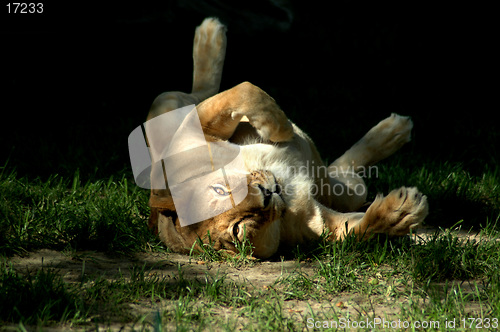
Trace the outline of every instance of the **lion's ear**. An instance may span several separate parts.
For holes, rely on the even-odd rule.
[[[148,223],[148,227],[153,230],[156,235],[158,234],[158,217],[161,211],[166,210],[170,210],[175,212],[175,208],[174,204],[173,199],[168,189],[158,190],[153,189],[150,194],[149,205],[151,209],[150,215]]]
[[[179,253],[188,253],[192,243],[186,243],[186,241],[182,235],[178,230],[175,225],[175,223],[178,223],[178,218],[176,212],[168,210],[159,211],[156,215],[157,217],[157,227],[156,227],[160,240],[168,246],[172,250]]]

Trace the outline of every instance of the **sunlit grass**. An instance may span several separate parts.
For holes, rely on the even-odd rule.
[[[145,227],[147,214],[147,194],[123,177],[117,180],[112,179],[81,183],[78,171],[71,180],[55,176],[44,181],[37,179],[17,178],[14,173],[0,175],[0,231],[0,252],[8,255],[40,248],[67,249],[77,250],[84,249],[118,252],[142,250],[154,244],[153,238]]]

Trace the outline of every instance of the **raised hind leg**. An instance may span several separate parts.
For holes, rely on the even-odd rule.
[[[182,107],[194,104],[198,104],[204,100],[216,94],[219,90],[226,49],[226,28],[220,21],[214,18],[206,18],[196,30],[193,45],[193,84],[191,93],[187,93],[176,91],[162,93],[154,100],[146,120],[150,120],[160,115]],[[158,211],[165,210],[175,211],[175,209],[169,188],[164,189],[152,189],[150,199],[151,212],[149,226],[156,229],[158,222]],[[154,163],[152,166],[151,178],[155,174],[160,176],[163,180],[163,171],[161,168],[161,163]],[[168,65],[162,75],[168,79]]]
[[[394,114],[383,120],[374,127],[339,158],[328,167],[328,171],[333,190],[333,208],[340,211],[355,211],[361,207],[366,201],[367,192],[363,177],[365,175],[372,170],[370,166],[394,153],[410,140],[411,130],[413,126],[411,118]]]
[[[193,104],[198,104],[204,100],[216,94],[219,90],[226,51],[226,28],[220,21],[215,18],[206,18],[196,30],[193,45],[193,84],[191,93],[187,93],[175,91],[162,93],[154,100],[147,118],[149,120],[157,116],[182,107]],[[168,77],[168,71],[162,74]]]
[[[381,121],[339,158],[332,163],[330,167],[337,167],[350,168],[357,172],[363,171],[366,167],[374,164],[379,161],[388,157],[398,150],[406,143],[410,141],[413,124],[409,117],[401,116],[393,113],[391,116]]]

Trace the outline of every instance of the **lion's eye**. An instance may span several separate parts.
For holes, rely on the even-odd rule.
[[[227,190],[227,188],[222,185],[216,184],[218,185],[215,185],[211,186],[214,191],[219,195],[221,196],[225,196],[229,195],[229,190]]]
[[[239,226],[240,222],[236,222],[233,226],[233,235],[236,239],[238,238],[239,230]]]

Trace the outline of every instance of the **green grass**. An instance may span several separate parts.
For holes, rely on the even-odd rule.
[[[127,276],[119,275],[109,279],[97,276],[87,276],[78,283],[65,284],[55,270],[41,270],[34,276],[21,276],[7,264],[1,265],[1,303],[13,304],[10,310],[2,310],[2,320],[29,324],[50,325],[58,322],[82,326],[134,323],[135,330],[157,331],[161,328],[180,330],[217,330],[222,326],[224,330],[233,331],[244,325],[253,331],[268,330],[302,330],[308,317],[320,321],[341,320],[343,311],[335,307],[336,297],[350,292],[368,300],[354,308],[364,317],[383,317],[383,311],[370,301],[385,303],[400,309],[397,317],[411,321],[440,321],[442,325],[448,318],[465,319],[469,317],[498,317],[499,307],[500,281],[498,277],[500,247],[497,241],[459,243],[452,251],[462,257],[473,249],[479,253],[473,275],[466,274],[470,267],[459,259],[447,263],[451,275],[426,274],[425,266],[409,268],[410,264],[438,264],[442,261],[441,244],[435,246],[435,242],[458,243],[457,237],[451,234],[438,236],[418,245],[406,239],[394,241],[384,239],[377,243],[359,243],[349,240],[342,243],[321,243],[321,247],[312,258],[305,258],[315,266],[312,274],[303,273],[297,260],[295,271],[278,279],[267,289],[256,289],[251,286],[232,281],[226,276],[215,271],[196,278],[187,279],[181,266],[177,266],[177,271],[167,276],[152,272],[152,268],[135,266]],[[297,314],[291,313],[286,301],[299,300],[309,303],[331,301],[331,307],[305,310]],[[152,317],[135,313],[128,303],[143,304],[157,311]],[[471,314],[468,309],[471,305],[478,309]],[[225,307],[229,315],[220,312]],[[46,300],[33,302],[33,298]],[[487,258],[489,252],[495,254]]]
[[[117,180],[110,179],[81,183],[78,171],[71,179],[64,179],[58,176],[52,176],[47,180],[19,178],[13,173],[0,173],[0,219],[0,253],[7,255],[24,252],[39,248],[68,249],[76,250],[89,249],[122,253],[130,251],[144,250],[146,246],[155,245],[152,236],[144,227],[147,216],[147,193],[138,188],[124,177]]]
[[[3,321],[22,321],[29,324],[37,323],[43,324],[49,321],[65,321],[71,319],[77,319],[80,314],[80,305],[77,293],[70,286],[66,285],[56,271],[43,269],[26,275],[20,275],[6,262],[0,263],[0,319]]]

